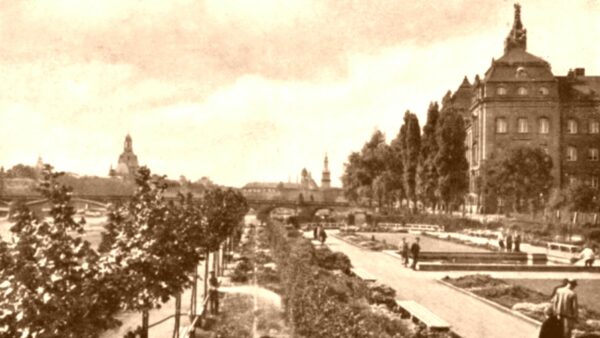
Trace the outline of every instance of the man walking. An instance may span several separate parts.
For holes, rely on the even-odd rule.
[[[412,259],[413,257],[412,268],[414,270],[416,270],[417,265],[418,261],[418,258],[420,250],[420,244],[419,246],[420,239],[418,236],[416,239],[416,242],[413,243],[411,247]]]
[[[511,252],[513,247],[513,238],[511,234],[509,232],[506,237],[506,250],[507,252]]]
[[[403,237],[402,240],[400,247],[400,251],[403,258],[403,263],[405,267],[407,267],[409,263],[409,247],[408,242],[407,242],[405,237]]]
[[[577,295],[574,290],[577,285],[577,281],[569,278],[567,286],[558,289],[552,300],[552,306],[554,313],[562,324],[563,328],[563,338],[571,338],[571,334],[578,317],[578,304]]]
[[[520,252],[521,237],[520,233],[517,232],[515,235],[514,240],[514,252]]]

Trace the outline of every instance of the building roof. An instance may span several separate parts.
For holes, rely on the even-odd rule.
[[[500,59],[493,61],[491,67],[485,72],[484,82],[510,82],[555,81],[555,78],[551,71],[549,63],[542,59],[529,53],[522,49],[516,48],[507,51]]]
[[[271,182],[251,182],[244,185],[245,186],[241,189],[301,189],[303,185],[296,183],[287,183],[281,182],[277,183]]]
[[[567,100],[586,100],[584,99],[593,100],[600,100],[600,76],[578,76],[572,74],[565,76],[557,77],[559,84],[559,92],[562,99]]]

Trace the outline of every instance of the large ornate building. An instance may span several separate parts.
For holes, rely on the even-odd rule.
[[[109,176],[114,177],[133,178],[139,167],[138,161],[137,157],[133,151],[132,144],[132,140],[131,136],[127,133],[124,144],[124,151],[120,154],[117,166],[114,170],[111,165],[109,172]]]
[[[343,192],[341,188],[331,187],[330,172],[328,166],[328,159],[326,155],[324,161],[324,166],[321,179],[321,186],[319,187],[313,178],[311,173],[304,168],[301,173],[300,181],[296,183],[286,182],[273,183],[265,182],[254,182],[246,184],[242,189],[243,195],[249,199],[272,200],[279,200],[311,202],[344,202]]]
[[[600,76],[586,76],[584,68],[576,68],[564,76],[554,76],[548,62],[527,52],[527,32],[521,20],[520,6],[516,3],[513,26],[504,43],[504,53],[498,60],[492,60],[492,64],[483,77],[476,76],[473,85],[465,78],[456,93],[446,95],[442,106],[452,106],[463,114],[467,123],[467,156],[470,166],[470,204],[475,204],[480,198],[476,193],[475,183],[480,173],[480,165],[495,153],[516,145],[523,145],[542,148],[552,158],[555,186],[565,186],[577,180],[586,182],[598,189],[600,173]]]

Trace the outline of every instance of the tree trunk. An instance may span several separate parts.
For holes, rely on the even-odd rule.
[[[205,298],[208,292],[208,282],[209,268],[210,256],[210,252],[207,248],[206,253],[205,269],[204,280],[204,288],[203,299]]]
[[[198,266],[196,265],[194,272],[192,290],[191,289],[190,310],[190,321],[191,319],[192,321],[196,314],[197,295],[197,291],[198,271]]]
[[[149,310],[146,309],[142,311],[142,327],[141,338],[148,338],[149,324]]]
[[[172,338],[179,338],[180,317],[181,309],[181,293],[177,293],[175,297],[175,321],[173,334]]]

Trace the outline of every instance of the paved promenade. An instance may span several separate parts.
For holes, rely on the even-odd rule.
[[[462,337],[469,338],[503,338],[507,337],[522,338],[533,338],[538,336],[538,327],[531,323],[513,316],[483,302],[438,283],[435,279],[439,274],[416,272],[403,267],[398,259],[380,252],[364,250],[330,236],[325,243],[334,251],[339,251],[344,253],[351,259],[353,266],[360,268],[375,276],[379,282],[387,284],[396,290],[398,298],[417,301],[448,322],[452,325],[452,329]]]

